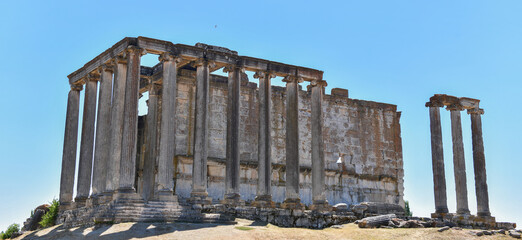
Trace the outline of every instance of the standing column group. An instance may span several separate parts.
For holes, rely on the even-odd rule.
[[[137,143],[138,105],[141,73],[140,59],[145,50],[131,45],[121,54],[103,64],[96,70],[89,73],[76,85],[72,85],[68,100],[60,192],[60,201],[65,207],[72,202],[76,156],[76,143],[78,135],[79,95],[84,83],[85,90],[76,201],[80,208],[90,196],[96,203],[104,203],[108,200],[120,201],[141,199],[147,200],[175,201],[173,171],[174,170],[176,122],[177,68],[181,58],[170,52],[162,53],[159,59],[162,65],[162,86],[149,79],[149,105],[146,130],[146,143],[143,174],[143,189],[140,197],[135,190]],[[207,175],[210,73],[216,65],[205,57],[195,61],[196,73],[196,93],[194,149],[191,196],[189,202],[196,204],[210,204],[212,199],[207,194]],[[224,70],[229,73],[228,82],[225,200],[226,204],[240,204],[240,179],[241,79],[244,72],[242,61],[234,65],[229,65]],[[302,208],[299,192],[299,83],[304,80],[296,74],[285,76],[286,88],[286,190],[284,208]],[[274,207],[271,194],[271,79],[276,76],[275,72],[268,70],[256,72],[255,78],[259,78],[259,106],[258,187],[255,205],[262,207]],[[323,122],[322,104],[326,82],[320,79],[312,80],[311,106],[312,110],[312,197],[314,207],[328,206],[325,193]],[[98,81],[100,86],[98,99]]]
[[[444,167],[441,126],[439,108],[446,106],[450,112],[451,118],[451,129],[453,148],[453,157],[455,184],[457,207],[456,213],[460,215],[470,215],[468,204],[467,186],[465,160],[462,135],[461,116],[460,112],[466,109],[471,116],[471,122],[473,153],[473,157],[477,204],[477,216],[490,217],[488,192],[487,188],[485,162],[482,134],[481,115],[483,114],[483,110],[479,108],[479,100],[467,98],[459,98],[451,96],[437,94],[431,98],[426,105],[430,111],[430,118],[432,150],[433,173],[436,211],[431,215],[434,217],[442,217],[448,212],[446,196],[446,189]]]

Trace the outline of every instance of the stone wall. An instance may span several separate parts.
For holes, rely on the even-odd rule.
[[[352,204],[363,202],[381,202],[403,204],[403,167],[400,131],[400,114],[394,105],[351,99],[341,94],[325,95],[323,111],[325,121],[324,129],[327,196],[329,203],[334,204],[342,202]],[[190,197],[191,185],[195,103],[195,71],[181,70],[178,78],[176,146],[175,171],[175,193],[182,198]],[[209,128],[208,193],[215,200],[222,199],[224,194],[226,138],[227,78],[216,75],[211,75]],[[241,162],[241,183],[240,192],[243,200],[253,200],[256,194],[257,178],[258,124],[257,84],[248,81],[245,74],[241,88],[241,142],[240,146]],[[284,201],[285,182],[285,87],[272,86],[272,192],[274,201],[280,202]],[[300,176],[300,192],[302,203],[311,204],[311,124],[310,120],[311,110],[310,100],[311,92],[299,91]],[[340,153],[344,154],[343,164],[336,164]]]

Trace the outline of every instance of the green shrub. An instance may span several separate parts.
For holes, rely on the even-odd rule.
[[[411,216],[409,217],[413,216],[413,214],[410,209],[409,202],[410,201],[405,201],[405,215],[407,216]]]
[[[59,202],[57,199],[53,199],[51,203],[50,204],[49,211],[42,216],[42,220],[39,223],[39,225],[43,228],[49,227],[55,225],[55,222],[58,214],[59,206]]]
[[[20,231],[19,226],[19,224],[13,223],[8,228],[5,233],[3,232],[0,233],[0,238],[3,239],[7,239],[12,237],[13,233],[16,233]]]

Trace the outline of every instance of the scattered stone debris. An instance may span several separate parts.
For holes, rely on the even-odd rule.
[[[43,215],[49,211],[49,206],[48,204],[44,204],[39,206],[32,212],[32,216],[25,221],[22,228],[22,231],[33,231],[39,228],[40,227],[39,223],[42,219]]]
[[[514,238],[520,239],[521,238],[521,234],[517,231],[521,231],[520,230],[516,231],[518,230],[509,230],[509,235]]]
[[[343,225],[334,225],[332,226],[331,227],[331,228],[338,229],[342,229],[343,227]]]
[[[438,232],[442,232],[450,229],[450,227],[448,226],[444,226],[446,227],[443,227],[439,229],[438,228]]]

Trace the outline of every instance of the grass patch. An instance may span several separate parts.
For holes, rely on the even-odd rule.
[[[255,228],[243,226],[238,226],[234,228],[236,228],[236,229],[245,231],[252,230]]]

